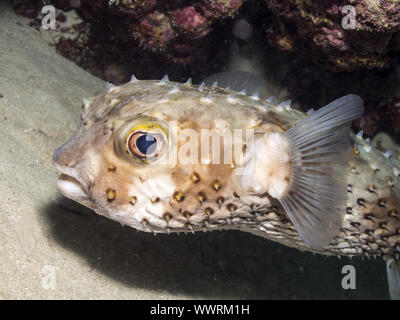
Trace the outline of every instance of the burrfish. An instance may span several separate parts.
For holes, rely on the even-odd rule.
[[[276,103],[273,99],[261,97],[257,92],[249,94],[244,90],[208,81],[199,85],[169,81],[168,76],[160,80],[138,80],[133,76],[131,81],[120,86],[108,84],[105,90],[84,102],[81,114],[81,123],[76,133],[53,153],[53,164],[61,174],[57,182],[58,188],[63,195],[93,209],[96,213],[142,231],[158,233],[188,232],[235,229],[252,233],[291,247],[326,255],[369,256],[381,256],[386,258],[390,291],[393,298],[400,298],[400,280],[399,264],[400,242],[399,157],[390,151],[381,150],[371,145],[362,132],[355,134],[350,130],[351,122],[363,114],[363,101],[359,96],[350,94],[340,98],[313,112],[304,113],[291,107],[290,101]]]

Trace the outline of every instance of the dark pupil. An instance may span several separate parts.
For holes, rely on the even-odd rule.
[[[151,154],[155,151],[157,146],[157,142],[156,138],[153,135],[145,133],[143,135],[139,137],[136,141],[136,146],[137,148],[142,154],[147,155]]]

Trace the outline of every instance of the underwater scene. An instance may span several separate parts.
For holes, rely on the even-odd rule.
[[[400,1],[396,0],[38,0],[8,0],[0,3],[0,248],[0,300],[62,299],[177,300],[284,300],[313,299],[354,300],[359,299],[400,300]],[[166,314],[157,309],[154,314]]]

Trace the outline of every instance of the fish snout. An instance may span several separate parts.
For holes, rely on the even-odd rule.
[[[68,143],[61,146],[54,151],[52,158],[53,165],[60,175],[57,181],[57,186],[60,192],[66,197],[79,202],[90,201],[89,191],[91,183],[86,175],[81,168],[82,164],[82,155],[78,152],[74,152],[69,148]]]
[[[74,157],[74,153],[69,146],[68,142],[59,147],[55,150],[52,156],[52,161],[53,165],[59,172],[64,173],[63,171],[67,168],[70,168],[75,166],[76,160],[76,154]]]

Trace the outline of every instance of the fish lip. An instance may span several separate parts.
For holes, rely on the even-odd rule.
[[[57,156],[61,151],[63,146],[60,146],[53,154],[52,159],[52,163],[54,167],[60,174],[60,175],[57,181],[57,186],[61,193],[65,195],[60,184],[63,181],[69,180],[69,182],[74,184],[78,187],[82,189],[86,195],[87,198],[89,198],[90,192],[89,192],[92,184],[86,175],[81,176],[78,172],[77,168],[69,166],[65,166],[61,164],[57,161]]]
[[[57,187],[60,192],[65,196],[69,198],[78,202],[86,201],[90,201],[89,193],[87,189],[84,184],[83,184],[74,177],[67,174],[61,173],[57,180]]]

